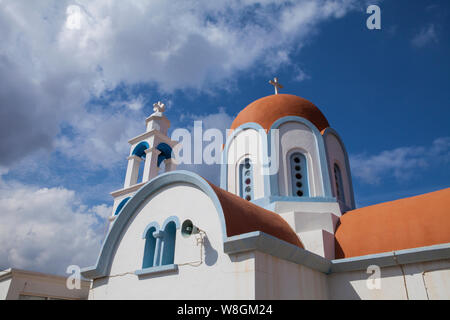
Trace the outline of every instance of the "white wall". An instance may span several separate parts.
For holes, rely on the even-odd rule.
[[[254,199],[264,198],[264,176],[262,175],[263,145],[260,133],[254,129],[245,129],[234,136],[233,140],[230,142],[227,157],[227,165],[228,171],[227,175],[228,179],[228,187],[227,191],[240,196],[240,179],[239,164],[247,157],[251,159],[253,167],[253,181],[254,193],[253,195]]]
[[[337,163],[341,171],[342,178],[343,182],[343,186],[345,197],[345,203],[348,207],[352,207],[351,198],[352,197],[351,192],[350,181],[351,177],[350,172],[347,171],[345,154],[341,145],[339,141],[333,133],[329,133],[325,135],[325,145],[327,149],[328,155],[328,163],[331,185],[332,190],[335,197],[337,197],[336,184],[336,178],[334,172],[334,164]]]
[[[289,299],[293,300],[306,299],[328,299],[327,276],[323,273],[298,264],[277,258],[261,252],[255,252],[256,262],[256,285],[255,289],[256,293],[256,299]]]
[[[9,290],[11,282],[11,279],[7,279],[3,280],[0,280],[0,300],[5,300],[7,297]]]
[[[278,178],[279,184],[279,192],[281,196],[289,196],[291,180],[289,173],[289,164],[287,156],[292,150],[298,150],[304,153],[307,159],[308,167],[308,174],[309,192],[311,197],[316,197],[325,196],[322,178],[322,171],[320,165],[320,160],[318,147],[316,137],[310,128],[303,124],[296,122],[286,122],[279,127],[280,144],[279,157],[279,165],[280,165]]]
[[[90,283],[86,281],[82,281],[80,290],[75,289],[71,290],[67,289],[66,284],[66,278],[62,277],[37,273],[18,270],[20,271],[13,271],[13,275],[11,279],[4,282],[0,282],[0,299],[16,300],[19,299],[20,295],[37,296],[42,297],[60,299],[87,299],[90,287]],[[3,297],[5,287],[9,281],[9,290],[7,296]]]
[[[450,260],[437,261],[404,265],[403,266],[404,277],[400,266],[381,268],[381,289],[368,290],[367,281],[370,275],[365,270],[339,273],[334,273],[329,276],[329,295],[331,299],[366,299],[375,300],[382,299],[405,300],[408,298],[412,300],[443,299],[450,299]]]
[[[147,200],[136,212],[127,226],[114,256],[110,273],[111,277],[95,280],[90,299],[254,299],[254,257],[251,253],[230,256],[223,253],[223,246],[222,229],[218,214],[211,199],[200,190],[190,185],[177,184],[160,191]],[[142,268],[145,241],[142,237],[147,224],[156,221],[161,227],[166,218],[177,215],[181,223],[186,219],[190,219],[208,235],[203,256],[203,263],[199,266],[182,265],[191,262],[198,262],[200,258],[200,247],[196,246],[195,237],[183,238],[177,229],[175,256],[175,264],[179,264],[179,272],[166,273],[139,277],[133,273]]]

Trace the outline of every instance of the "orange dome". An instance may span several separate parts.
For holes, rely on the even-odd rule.
[[[286,94],[279,94],[265,97],[255,101],[242,110],[235,119],[232,124],[231,129],[233,130],[246,123],[257,123],[267,130],[279,119],[288,116],[298,116],[306,119],[311,122],[321,131],[329,127],[329,123],[321,111],[311,102],[298,96]]]

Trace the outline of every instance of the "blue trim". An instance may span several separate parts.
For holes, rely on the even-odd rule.
[[[253,129],[260,133],[263,131],[266,137],[262,137],[262,163],[268,163],[267,135],[265,129],[260,125],[256,123],[247,123],[240,126],[233,131],[231,135],[227,137],[225,146],[222,152],[221,174],[220,179],[220,187],[223,189],[228,191],[228,151],[231,144],[235,137],[241,132],[248,129]],[[265,196],[270,195],[270,178],[267,174],[264,177],[264,192]]]
[[[224,215],[220,202],[216,194],[208,182],[196,174],[191,172],[179,170],[163,174],[153,179],[139,189],[135,195],[126,203],[121,212],[116,218],[104,241],[98,258],[95,266],[82,269],[82,275],[87,278],[97,278],[105,276],[109,273],[110,267],[115,250],[128,223],[138,209],[148,198],[152,196],[161,189],[169,185],[177,183],[189,184],[198,188],[206,194],[212,201],[217,211],[222,230],[222,235],[224,242],[227,238],[226,227]]]
[[[143,257],[142,268],[147,268],[155,266],[155,254],[157,250],[157,239],[155,239],[154,234],[158,229],[159,227],[157,223],[151,223],[146,229],[144,233],[145,243],[144,252]]]
[[[135,271],[135,274],[138,276],[143,276],[147,275],[163,273],[170,272],[177,272],[178,270],[178,265],[176,264],[169,264],[171,265],[166,265],[148,268],[143,269]]]
[[[169,216],[164,222],[161,228],[162,230],[166,230],[165,229],[168,223],[173,222],[175,223],[176,229],[179,229],[181,225],[178,217],[176,216]]]
[[[353,185],[351,172],[350,167],[348,154],[342,139],[336,131],[330,127],[325,129],[323,136],[325,142],[325,137],[329,134],[333,134],[337,139],[340,144],[342,149],[344,153],[346,170],[348,174],[349,187],[350,191],[350,201],[351,207],[350,209],[352,210],[356,208],[355,201]],[[327,153],[327,159],[329,159],[328,150],[326,147]]]
[[[144,142],[141,142],[133,149],[132,154],[133,155],[143,158],[147,157],[146,156],[145,150],[149,149],[149,145],[146,141],[142,141]]]
[[[176,234],[177,227],[176,222],[172,220],[168,222],[164,228],[164,236],[162,239],[161,248],[161,252],[160,265],[169,265],[174,263],[175,252]]]
[[[160,230],[159,224],[157,222],[153,222],[149,224],[148,224],[144,231],[142,238],[142,239],[146,239],[148,231],[152,228],[155,228],[155,232],[156,231]]]
[[[114,216],[115,214],[115,216],[119,214],[123,207],[131,198],[132,197],[128,197],[126,198],[121,201],[116,209]]]
[[[332,197],[304,197],[282,196],[269,196],[271,197],[267,197],[261,198],[253,201],[251,202],[255,204],[268,210],[268,206],[274,203],[275,202],[326,202],[330,203],[337,202],[336,198]]]
[[[314,124],[308,120],[304,118],[296,116],[287,116],[277,120],[271,127],[269,131],[269,137],[272,136],[272,129],[277,129],[285,123],[290,122],[297,122],[306,125],[312,131],[316,138],[316,143],[318,150],[322,180],[323,190],[325,197],[332,197],[332,192],[326,151],[325,145],[323,137],[317,128]],[[276,178],[271,179],[271,184],[272,196],[279,196],[279,183],[278,178],[274,179]],[[271,143],[271,139],[269,138],[268,142]],[[270,150],[270,144],[269,147]]]

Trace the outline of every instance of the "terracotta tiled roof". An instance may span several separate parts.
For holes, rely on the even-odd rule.
[[[217,195],[222,207],[224,213],[227,233],[229,237],[256,231],[261,231],[299,247],[304,248],[296,233],[282,217],[275,213],[258,206],[241,198],[218,187],[213,184],[209,183]]]
[[[450,243],[450,188],[418,196],[370,206],[347,212],[342,218],[335,234],[336,242],[336,258],[345,258],[427,246],[445,243]]]

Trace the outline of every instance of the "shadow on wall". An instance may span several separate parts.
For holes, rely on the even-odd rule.
[[[208,266],[212,266],[217,262],[218,258],[218,252],[212,246],[207,236],[204,238],[205,258],[205,264]]]

